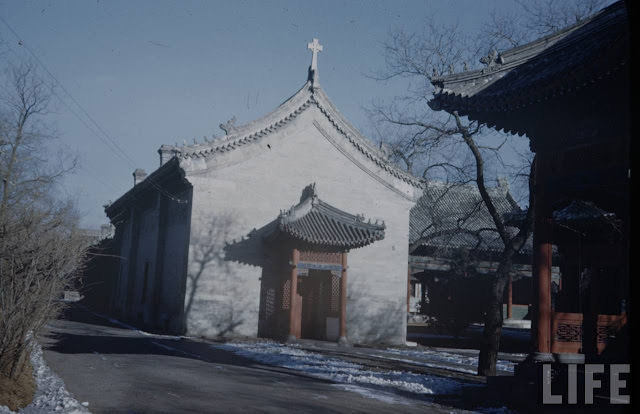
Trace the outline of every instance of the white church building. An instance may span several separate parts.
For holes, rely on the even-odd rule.
[[[422,181],[394,167],[376,147],[363,137],[335,108],[318,82],[317,56],[322,47],[315,38],[308,46],[313,55],[306,84],[271,113],[245,125],[235,125],[235,118],[221,126],[227,136],[207,142],[181,146],[161,146],[159,167],[146,177],[139,169],[134,174],[135,186],[105,209],[116,230],[114,239],[121,258],[111,305],[114,312],[141,325],[176,333],[208,337],[225,336],[257,336],[291,340],[302,338],[359,343],[404,343],[406,335],[409,221],[410,210],[422,194]]]

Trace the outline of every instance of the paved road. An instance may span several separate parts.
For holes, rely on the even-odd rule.
[[[79,309],[72,309],[65,317],[52,323],[49,333],[43,343],[45,359],[49,365],[65,382],[67,389],[81,402],[88,401],[90,410],[95,413],[160,413],[271,412],[375,413],[406,412],[450,412],[459,410],[420,399],[372,391],[380,400],[345,390],[343,385],[309,377],[294,371],[259,364],[232,353],[213,348],[204,342],[147,335],[115,325],[102,318]]]

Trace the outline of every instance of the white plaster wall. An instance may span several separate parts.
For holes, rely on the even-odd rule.
[[[363,248],[354,250],[349,254],[348,287],[348,337],[355,342],[375,342],[404,343],[406,330],[406,306],[409,210],[414,203],[375,179],[373,172],[379,172],[389,180],[393,178],[367,159],[340,135],[316,107],[312,106],[284,127],[254,143],[208,159],[187,159],[181,163],[193,188],[193,201],[189,271],[193,273],[197,267],[193,260],[194,236],[213,219],[229,225],[219,227],[226,241],[248,234],[254,228],[259,229],[276,218],[280,211],[297,203],[304,187],[315,181],[319,198],[338,208],[373,219],[384,219],[386,224],[385,239]],[[220,333],[257,336],[261,267],[229,261],[223,254],[221,258],[206,269],[199,280],[195,302],[186,320],[189,334],[215,336]],[[364,171],[340,152],[330,140],[341,143],[342,149],[372,171]],[[262,257],[260,243],[247,245],[247,257]],[[407,184],[400,183],[401,190],[408,194],[414,190]],[[224,244],[218,241],[217,250],[221,252]],[[314,124],[316,120],[324,135]],[[188,282],[187,293],[193,285]]]

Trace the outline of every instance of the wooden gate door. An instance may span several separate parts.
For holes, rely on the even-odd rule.
[[[301,338],[312,339],[310,338],[315,338],[315,330],[314,328],[315,316],[314,312],[317,304],[317,300],[315,292],[316,290],[316,281],[310,276],[298,277],[298,291],[301,296]]]
[[[331,302],[331,273],[327,271],[317,270],[309,270],[309,276],[299,277],[298,292],[302,295],[301,332],[302,338],[324,340],[326,339],[326,320]]]

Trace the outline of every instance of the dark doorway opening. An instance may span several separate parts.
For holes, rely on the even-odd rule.
[[[301,338],[307,339],[326,340],[334,340],[337,332],[333,333],[337,328],[337,317],[332,310],[332,304],[339,302],[339,291],[334,293],[333,282],[333,276],[330,271],[310,269],[307,276],[300,276],[298,279],[298,293],[301,297],[302,301],[301,312]],[[338,298],[333,298],[335,297],[337,292]]]

